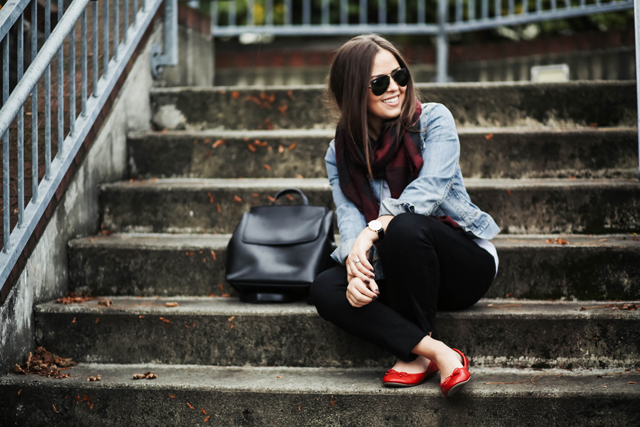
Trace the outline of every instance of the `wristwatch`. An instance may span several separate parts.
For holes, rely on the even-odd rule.
[[[383,240],[384,236],[384,230],[383,226],[381,222],[377,220],[373,220],[368,223],[368,228],[377,233],[378,235],[379,240]]]

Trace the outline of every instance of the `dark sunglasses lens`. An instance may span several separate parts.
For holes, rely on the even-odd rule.
[[[381,76],[371,81],[371,88],[374,95],[379,96],[383,94],[387,89],[390,83],[390,77],[388,76]]]
[[[394,81],[399,85],[403,87],[404,87],[408,84],[409,80],[409,73],[407,69],[403,68],[398,70],[393,74]]]

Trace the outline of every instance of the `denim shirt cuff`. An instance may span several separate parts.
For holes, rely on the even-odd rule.
[[[342,265],[345,265],[345,261],[351,250],[357,238],[353,238],[342,242],[333,252],[331,255],[332,259]]]
[[[403,213],[409,213],[415,212],[415,208],[413,204],[408,202],[404,202],[397,199],[387,198],[382,201],[380,208],[380,216],[387,215],[391,215],[396,216]]]

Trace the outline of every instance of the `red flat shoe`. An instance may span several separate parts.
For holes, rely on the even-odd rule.
[[[435,375],[439,370],[436,364],[431,361],[426,371],[421,373],[413,374],[398,371],[391,369],[385,373],[383,380],[383,385],[390,387],[409,387],[418,385]]]
[[[440,385],[441,390],[446,397],[452,396],[454,394],[465,384],[470,381],[471,376],[468,370],[469,365],[469,361],[467,357],[460,351],[456,349],[452,349],[456,352],[462,356],[463,362],[463,367],[459,368],[455,368],[452,374],[443,381]]]

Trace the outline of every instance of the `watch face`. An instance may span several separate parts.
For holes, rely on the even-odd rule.
[[[371,220],[368,225],[372,230],[377,232],[378,231],[381,229],[382,229],[382,224],[380,221],[376,220]]]

